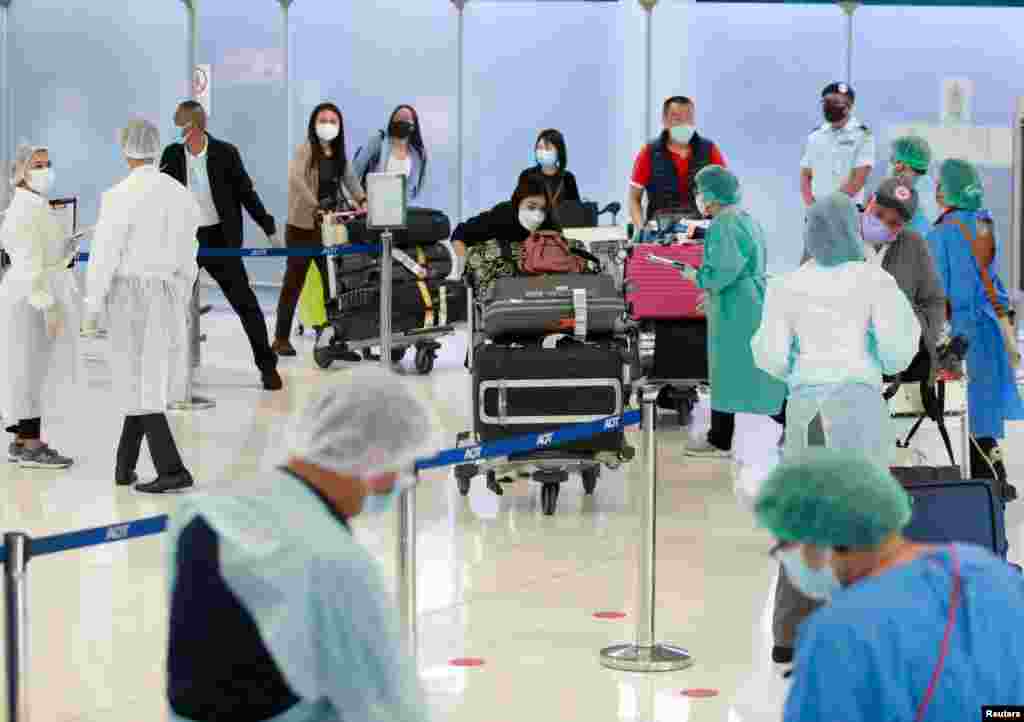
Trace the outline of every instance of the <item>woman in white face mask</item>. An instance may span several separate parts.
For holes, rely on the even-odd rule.
[[[320,221],[323,212],[341,210],[353,204],[365,209],[367,199],[363,188],[347,156],[343,117],[337,106],[331,103],[322,103],[314,109],[309,119],[306,142],[299,146],[289,167],[289,209],[285,238],[287,248],[322,248]],[[296,352],[289,340],[293,319],[311,261],[310,257],[289,257],[278,305],[275,340],[271,347],[278,356],[295,357]],[[326,279],[327,266],[325,257],[317,257],[316,262],[322,279]],[[325,304],[328,286],[324,283]]]
[[[11,177],[14,195],[0,230],[1,241],[12,259],[12,266],[0,288],[0,329],[4,336],[3,350],[0,354],[0,407],[14,421],[16,438],[9,448],[8,460],[27,468],[68,468],[73,462],[49,447],[41,439],[41,418],[55,412],[57,399],[68,409],[74,406],[67,384],[72,388],[77,377],[77,339],[80,328],[78,290],[69,265],[75,250],[52,214],[48,200],[53,178],[48,148],[23,146],[18,149]]]
[[[568,156],[566,143],[563,134],[556,129],[545,129],[539,134],[536,141],[534,153],[536,164],[521,173],[520,179],[529,174],[537,174],[544,180],[554,205],[566,202],[580,202],[581,198],[574,174],[568,170]]]

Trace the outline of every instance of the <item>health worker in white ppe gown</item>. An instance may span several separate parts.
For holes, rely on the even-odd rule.
[[[0,285],[0,330],[3,340],[0,356],[0,411],[15,424],[7,430],[16,435],[8,450],[8,460],[25,468],[59,469],[71,466],[73,462],[44,443],[41,436],[42,418],[74,410],[74,392],[78,371],[77,340],[80,328],[79,293],[70,265],[75,251],[72,241],[60,226],[49,205],[48,194],[53,181],[49,151],[46,147],[23,145],[17,151],[10,178],[15,193],[0,228],[0,244],[10,256],[11,266]]]
[[[175,492],[193,486],[193,479],[183,464],[164,412],[170,402],[184,400],[189,363],[187,337],[188,309],[194,282],[198,274],[196,233],[201,213],[193,196],[180,183],[159,171],[155,164],[161,148],[158,129],[147,121],[136,120],[121,131],[121,149],[132,173],[104,194],[91,251],[87,286],[88,328],[95,328],[96,320],[105,310],[108,314],[115,399],[125,417],[116,459],[115,482],[125,487],[139,481],[135,470],[144,436],[147,440],[158,478],[135,488],[146,493]]]

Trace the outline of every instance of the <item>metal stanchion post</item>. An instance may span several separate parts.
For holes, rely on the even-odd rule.
[[[21,533],[6,533],[4,538],[7,554],[4,577],[5,584],[6,636],[6,663],[8,687],[7,692],[8,722],[28,722],[28,691],[27,682],[28,666],[27,565],[30,557],[28,536]]]
[[[965,358],[963,365],[964,406],[961,418],[962,428],[961,438],[962,446],[962,479],[968,479],[972,478],[971,465],[971,452],[972,444],[970,430],[970,423],[969,404],[967,392],[968,376],[969,372]]]
[[[609,647],[601,650],[601,664],[610,669],[632,672],[658,672],[677,671],[691,666],[694,660],[686,650],[667,644],[660,644],[655,641],[656,568],[657,464],[657,437],[655,431],[656,402],[661,386],[657,384],[647,384],[641,390],[641,402],[645,484],[641,503],[642,533],[639,547],[636,643]]]
[[[201,318],[199,284],[198,279],[193,286],[192,298],[189,309],[188,324],[188,331],[190,352],[186,370],[186,384],[184,400],[175,402],[170,405],[170,409],[174,411],[196,411],[210,409],[216,407],[216,402],[211,399],[193,395],[194,376],[196,369],[200,367],[201,351],[200,316]]]
[[[399,501],[398,516],[396,528],[397,540],[397,591],[399,600],[401,628],[403,639],[414,661],[418,654],[417,631],[417,570],[416,547],[416,489],[419,479],[417,472],[416,484],[402,493]]]
[[[386,229],[381,232],[380,301],[380,308],[381,362],[387,370],[392,366],[392,247],[393,235],[391,229]]]

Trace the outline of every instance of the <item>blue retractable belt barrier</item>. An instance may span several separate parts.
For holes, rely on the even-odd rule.
[[[454,465],[542,449],[548,449],[569,442],[584,439],[601,433],[631,426],[640,423],[640,411],[634,410],[619,416],[610,417],[595,422],[578,424],[562,427],[554,431],[540,434],[532,434],[482,445],[446,450],[429,459],[421,459],[416,462],[416,469],[420,470]]]
[[[593,422],[565,426],[547,433],[533,434],[487,444],[445,450],[432,457],[418,460],[415,465],[417,470],[438,468],[555,447],[568,442],[581,440],[604,432],[617,430],[638,424],[642,418],[640,410],[631,410],[620,416],[613,416]],[[161,534],[167,530],[168,516],[163,515],[34,539],[30,539],[28,549],[30,558]],[[0,546],[0,563],[6,562],[7,555],[6,548]]]
[[[360,253],[376,253],[380,251],[380,245],[345,245],[341,246],[314,248],[241,248],[237,249],[223,248],[199,248],[198,257],[304,257],[311,258],[324,256],[329,257]],[[77,261],[81,263],[87,263],[90,257],[90,253],[80,253],[77,257]]]

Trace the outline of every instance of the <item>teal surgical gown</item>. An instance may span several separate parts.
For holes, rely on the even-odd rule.
[[[863,579],[835,595],[829,604],[815,612],[799,630],[792,687],[785,707],[784,722],[913,722],[936,666],[949,613],[953,578],[948,546],[876,576]],[[964,722],[981,719],[982,705],[1024,705],[1024,577],[1007,564],[981,548],[956,544],[962,581],[962,597],[956,613],[948,654],[923,722]]]
[[[183,722],[194,719],[249,719],[240,710],[274,710],[255,718],[278,722],[426,722],[429,716],[419,685],[413,658],[403,649],[392,604],[375,561],[352,536],[345,523],[319,493],[289,472],[277,471],[267,478],[263,489],[250,485],[241,495],[194,496],[183,500],[170,525],[171,634],[168,661],[170,721]],[[187,717],[178,710],[199,710]]]
[[[759,327],[765,295],[765,247],[763,231],[750,215],[734,207],[729,207],[717,216],[708,229],[705,241],[704,261],[698,272],[698,286],[707,291],[708,349],[712,408],[718,411],[735,413],[774,414],[779,412],[786,394],[785,384],[761,370],[755,363],[751,349],[751,339]]]
[[[958,220],[966,226],[972,234],[977,232],[977,224],[982,212],[957,210],[947,214],[928,236],[928,241],[952,311],[951,332],[953,336],[964,335],[968,341],[967,365],[970,430],[975,437],[1001,439],[1005,437],[1005,420],[1024,420],[1024,405],[1018,392],[1014,370],[1010,365],[995,311],[987,296],[969,241],[951,221]],[[998,276],[995,257],[987,268],[1000,301],[1005,306],[1009,306],[1008,294]]]

